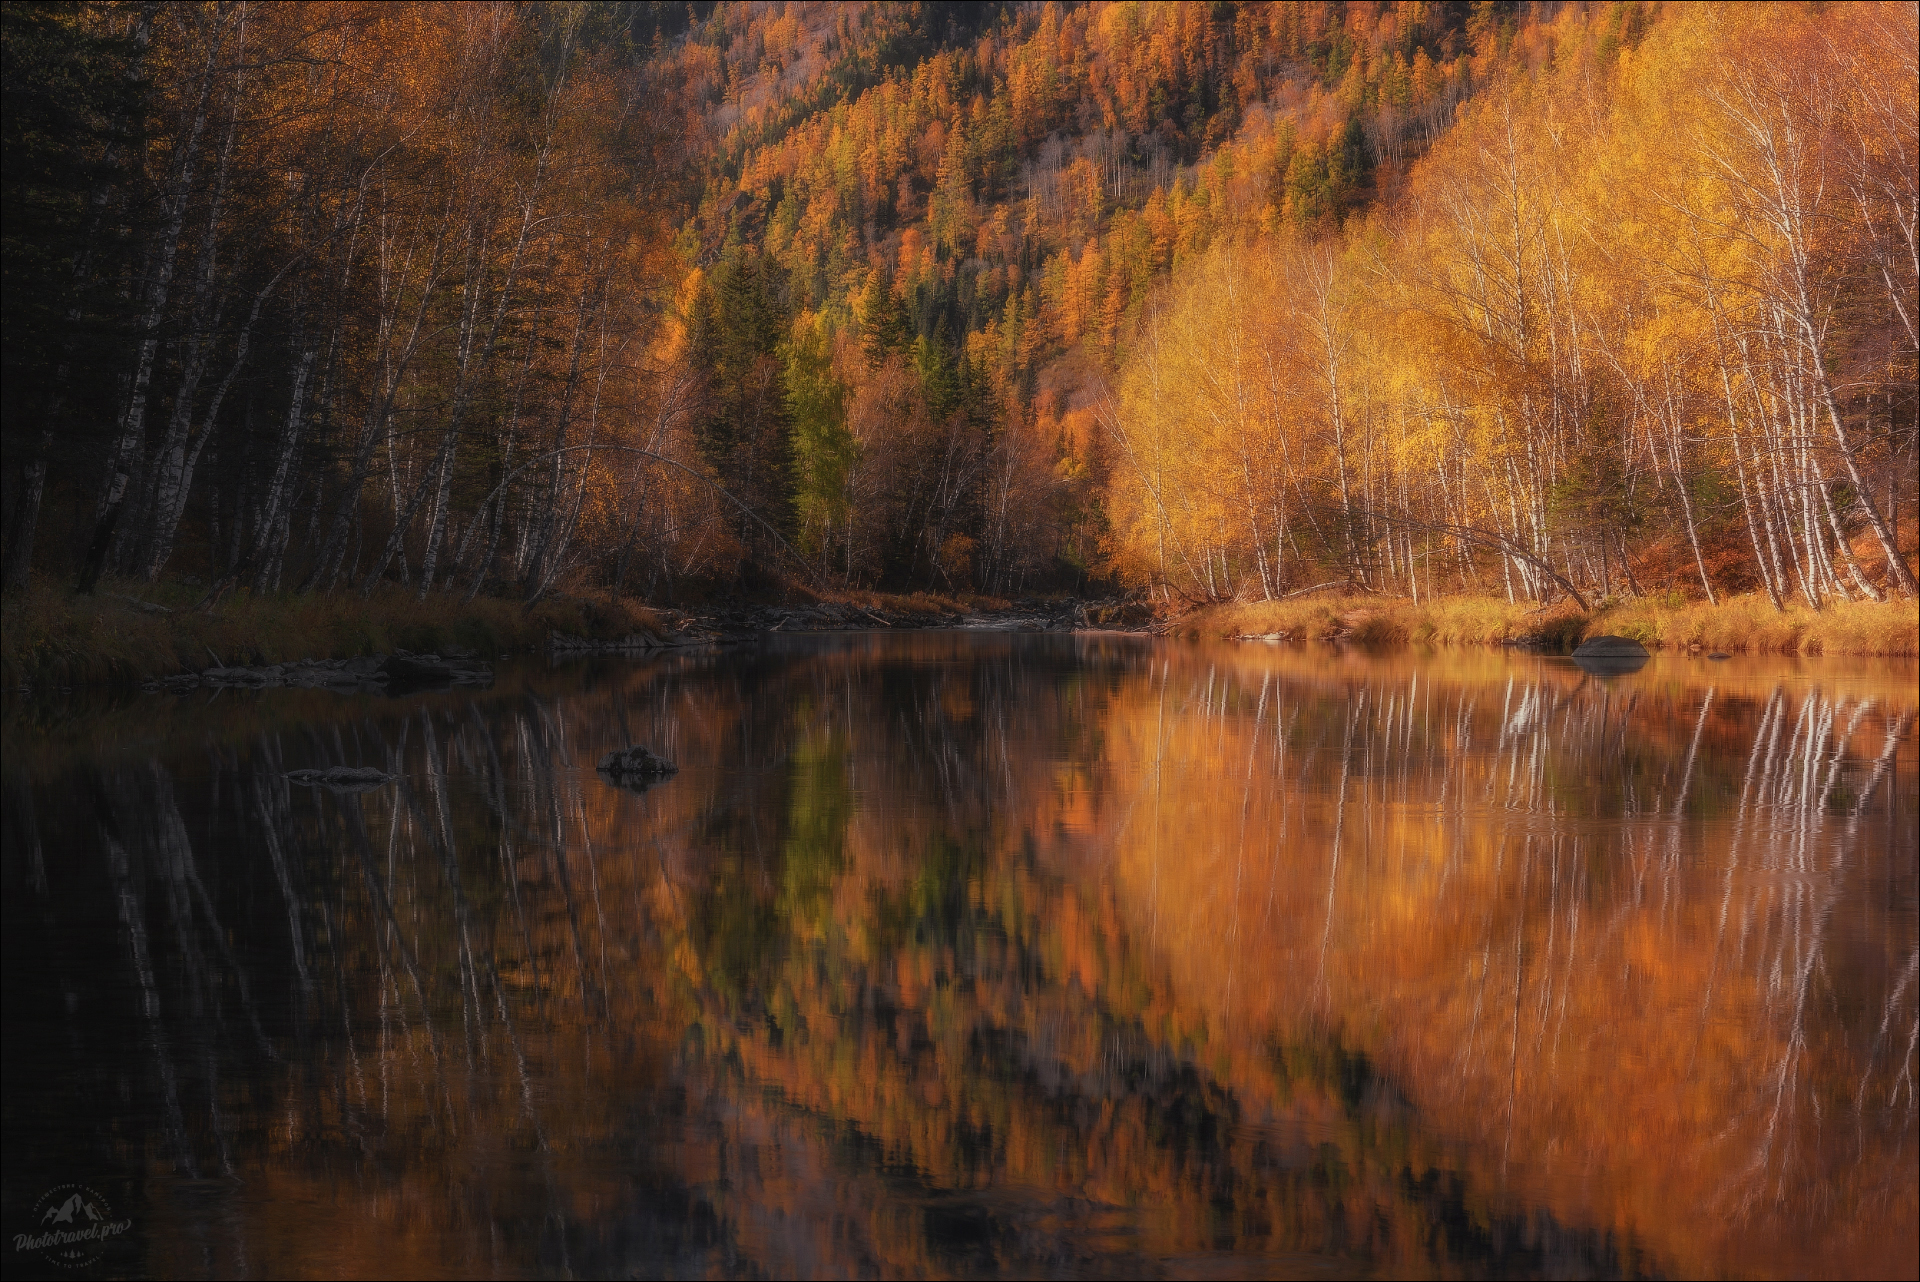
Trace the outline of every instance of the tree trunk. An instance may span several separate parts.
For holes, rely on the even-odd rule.
[[[149,277],[127,404],[108,456],[105,482],[80,576],[80,592],[91,593],[100,575],[121,515],[131,474],[131,462],[142,438],[150,383],[178,251],[179,238],[192,192],[193,169],[207,117],[215,60],[223,40],[211,41],[201,75],[194,117],[182,146],[178,170],[172,181],[165,223],[157,239],[152,270]]]
[[[256,546],[252,557],[257,571],[252,591],[260,595],[268,590],[272,579],[270,570],[275,560],[273,540],[285,540],[292,463],[300,445],[306,402],[306,386],[318,351],[314,344],[306,344],[295,369],[291,401],[281,434],[265,502],[256,520]]]

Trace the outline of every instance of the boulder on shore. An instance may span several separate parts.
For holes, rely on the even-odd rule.
[[[616,749],[605,754],[598,763],[597,770],[619,785],[643,789],[664,778],[677,773],[678,768],[675,763],[654,753],[644,746],[635,745],[624,749]]]

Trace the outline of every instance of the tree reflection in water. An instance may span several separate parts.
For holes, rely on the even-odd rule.
[[[1392,656],[932,634],[792,643],[755,654],[530,674],[488,695],[358,703],[266,696],[194,723],[155,752],[112,751],[7,753],[7,1214],[50,1182],[113,1183],[138,1225],[125,1269],[161,1273],[1289,1273],[1594,1274],[1910,1270],[1915,1185],[1915,702],[1910,667],[1854,677],[1800,665],[1695,666],[1669,658],[1617,683],[1508,655]],[[638,795],[594,775],[600,753],[634,741],[679,761],[678,777]],[[377,764],[400,781],[363,794],[290,785],[288,769]]]

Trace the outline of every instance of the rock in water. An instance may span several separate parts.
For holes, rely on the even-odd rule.
[[[1618,636],[1606,635],[1587,639],[1574,650],[1573,654],[1575,658],[1645,659],[1650,657],[1650,652],[1637,640]]]
[[[635,745],[624,749],[610,751],[601,758],[597,769],[619,783],[631,785],[636,783],[644,787],[660,779],[677,773],[678,765],[643,746]]]
[[[1649,651],[1639,642],[1633,639],[1610,635],[1591,638],[1581,643],[1573,652],[1573,662],[1583,670],[1596,675],[1622,675],[1634,672],[1645,665],[1651,657]]]

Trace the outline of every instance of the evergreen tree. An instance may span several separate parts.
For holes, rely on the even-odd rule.
[[[837,530],[843,539],[849,513],[848,481],[859,452],[847,422],[848,388],[834,373],[826,326],[819,317],[802,318],[785,348],[784,381],[788,411],[792,424],[793,506],[801,550],[829,564]]]
[[[894,292],[891,272],[871,272],[858,302],[863,351],[870,369],[878,369],[892,353],[912,350],[913,328],[903,303]]]
[[[791,426],[783,377],[782,338],[787,328],[779,268],[754,250],[734,248],[717,268],[694,334],[695,348],[707,378],[706,408],[695,432],[701,455],[726,490],[777,529],[791,529],[793,509]],[[755,523],[741,514],[738,525],[744,543],[756,548]]]

